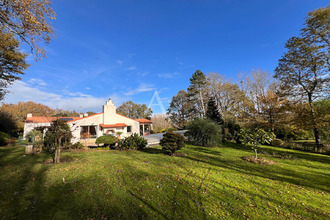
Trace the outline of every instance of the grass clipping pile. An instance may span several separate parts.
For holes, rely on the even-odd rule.
[[[240,157],[244,160],[248,162],[255,163],[255,164],[268,165],[272,165],[276,164],[276,162],[269,159],[263,158],[256,158],[253,156],[247,156],[243,157]]]

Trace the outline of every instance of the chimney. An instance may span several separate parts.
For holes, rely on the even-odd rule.
[[[106,124],[114,124],[116,121],[116,107],[113,103],[111,99],[109,99],[103,107],[103,123]]]
[[[32,113],[28,113],[27,116],[27,118],[32,117]]]

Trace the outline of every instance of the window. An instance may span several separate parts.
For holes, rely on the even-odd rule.
[[[80,138],[83,139],[96,138],[96,126],[81,126]]]
[[[132,132],[132,126],[127,126],[127,132]]]

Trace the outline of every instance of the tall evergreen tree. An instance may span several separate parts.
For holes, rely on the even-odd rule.
[[[208,100],[207,108],[206,117],[211,120],[215,122],[220,125],[223,125],[224,123],[222,116],[219,111],[216,105],[216,103],[214,97],[210,97],[209,102]]]
[[[206,89],[206,78],[205,74],[201,71],[197,69],[190,79],[190,85],[188,88],[188,95],[190,102],[194,103],[194,107],[190,109],[191,112],[197,114],[201,117],[205,117],[206,113],[205,106],[205,101],[206,97],[205,93]]]

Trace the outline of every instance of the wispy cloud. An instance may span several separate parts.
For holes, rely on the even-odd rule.
[[[176,77],[180,75],[180,73],[179,72],[176,72],[172,73],[160,73],[156,75],[160,78],[164,78],[168,79]]]
[[[131,71],[136,70],[136,66],[134,65],[132,66],[131,66],[127,68],[126,69]]]
[[[140,72],[136,74],[140,76],[145,76],[149,74],[149,72]]]
[[[41,79],[33,78],[27,81],[27,82],[32,85],[43,86],[47,86],[48,84],[42,80]]]
[[[127,91],[129,92],[124,93],[125,96],[129,96],[134,95],[141,93],[150,91],[155,90],[154,86],[150,84],[146,84],[142,83],[143,84],[140,84],[138,88],[133,90]]]
[[[104,97],[97,97],[79,92],[71,92],[64,89],[60,94],[49,92],[42,91],[40,88],[36,88],[25,82],[21,81],[16,81],[9,89],[9,93],[5,97],[4,103],[16,103],[20,101],[31,101],[44,104],[52,108],[57,108],[67,110],[75,110],[79,112],[94,111],[102,111],[102,107],[110,97],[118,107],[122,102],[127,101],[128,100],[124,97],[115,93]]]
[[[123,63],[123,61],[121,60],[117,60],[116,62],[117,64],[122,65]]]

